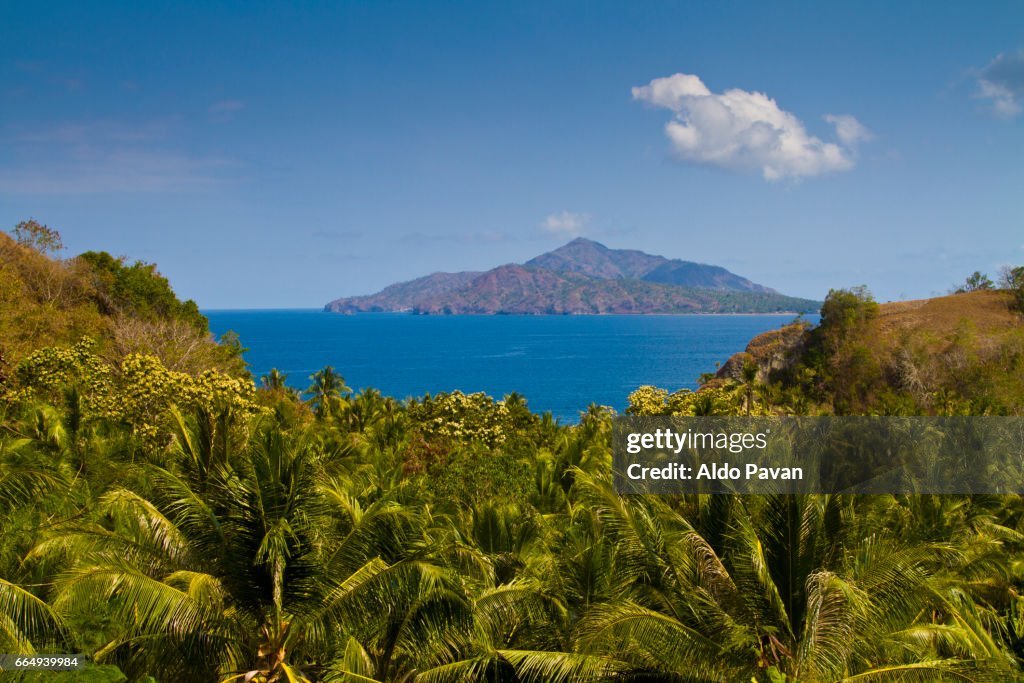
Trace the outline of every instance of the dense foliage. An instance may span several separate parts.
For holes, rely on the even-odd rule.
[[[88,251],[77,257],[91,267],[98,298],[107,309],[130,314],[136,317],[151,320],[181,320],[200,330],[207,329],[207,320],[199,311],[193,300],[179,301],[166,278],[158,273],[155,265],[137,261],[129,266],[123,258],[115,258],[106,252]]]
[[[0,525],[4,530],[0,553],[0,651],[87,651],[98,662],[78,679],[182,681],[673,681],[1008,680],[1018,676],[1024,649],[1024,575],[1020,561],[1024,532],[1024,506],[1018,497],[884,496],[617,496],[608,480],[610,411],[594,406],[572,427],[532,413],[517,394],[497,402],[479,394],[441,394],[399,404],[371,390],[353,394],[333,369],[314,375],[304,401],[279,372],[264,377],[263,388],[213,372],[196,376],[169,371],[154,357],[133,356],[114,367],[83,343],[71,348],[43,348],[23,360],[6,386],[0,440]],[[645,387],[631,397],[631,412],[739,413],[767,411],[762,395],[741,383],[706,392],[668,393]]]
[[[594,405],[570,427],[530,411],[523,397],[452,393],[399,402],[368,389],[354,394],[336,370],[324,367],[300,393],[276,370],[254,382],[234,370],[140,350],[109,353],[115,338],[78,338],[69,344],[59,337],[20,353],[0,379],[0,652],[82,652],[94,662],[65,679],[80,681],[566,682],[573,681],[1019,681],[1024,660],[1024,500],[1016,496],[618,496],[609,481],[611,410]],[[691,393],[642,387],[630,396],[629,413],[693,415],[884,411],[893,403],[870,370],[876,349],[865,336],[879,312],[865,290],[830,294],[819,328],[799,330],[800,352],[773,377],[750,357],[734,377]],[[164,291],[151,270],[100,257],[67,262],[47,258],[38,240],[13,246],[18,257],[55,277],[112,276],[91,291],[115,296],[139,323],[162,325],[192,309],[153,300],[136,303],[122,291]],[[948,411],[976,409],[984,397],[1004,412],[1019,412],[1020,375],[946,398]],[[103,317],[95,299],[67,308],[66,336],[93,323],[72,310]],[[957,366],[987,368],[989,356]]]

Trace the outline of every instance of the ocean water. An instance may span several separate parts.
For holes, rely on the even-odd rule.
[[[423,316],[390,313],[342,315],[313,310],[204,310],[216,336],[232,330],[240,335],[251,371],[257,378],[273,367],[288,375],[288,384],[302,389],[310,385],[309,376],[326,365],[333,365],[354,389],[372,387],[398,399],[459,389],[466,393],[481,391],[499,398],[515,390],[525,396],[532,410],[549,411],[563,422],[575,422],[591,402],[611,406],[620,411],[626,407],[628,394],[643,383],[671,389],[696,388],[699,374],[712,371],[756,335],[794,320],[792,315],[567,316]]]

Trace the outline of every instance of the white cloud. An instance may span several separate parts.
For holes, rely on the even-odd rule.
[[[589,223],[591,218],[589,214],[574,213],[567,211],[561,211],[561,212],[548,215],[541,224],[541,227],[548,232],[559,235],[574,236],[580,235]]]
[[[824,116],[824,119],[835,127],[837,136],[842,144],[852,148],[860,143],[873,139],[874,135],[854,117],[849,115],[835,115],[829,114]]]
[[[979,87],[978,98],[991,100],[993,112],[997,115],[1002,117],[1011,118],[1021,113],[1022,108],[1011,90],[1002,85],[982,79],[978,82]]]
[[[673,118],[664,127],[675,154],[682,160],[739,171],[760,171],[766,180],[795,179],[851,169],[855,163],[855,146],[871,137],[870,132],[851,115],[828,115],[824,118],[835,127],[838,143],[826,142],[808,133],[804,125],[795,115],[782,109],[766,94],[735,89],[713,94],[696,75],[678,73],[668,77],[655,79],[647,85],[632,88],[633,98],[673,112]]]
[[[1022,102],[1024,98],[1024,49],[1009,55],[1000,54],[976,75],[978,90],[974,97],[990,101],[993,113],[1000,117],[1011,118],[1020,114],[1024,109]]]

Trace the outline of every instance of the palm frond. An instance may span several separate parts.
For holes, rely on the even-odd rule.
[[[62,640],[66,636],[67,628],[62,618],[41,599],[22,587],[0,578],[0,645],[6,652],[14,654],[33,654],[38,646]]]

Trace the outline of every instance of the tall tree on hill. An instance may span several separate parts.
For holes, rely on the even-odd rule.
[[[955,293],[960,293],[990,290],[994,289],[994,284],[988,276],[978,271],[974,271],[965,281],[965,282],[956,288]]]
[[[21,245],[35,250],[43,254],[57,253],[63,249],[63,245],[60,233],[33,219],[20,222],[13,228],[12,233],[16,241]]]
[[[1011,291],[1015,298],[1015,303],[1018,310],[1024,313],[1024,266],[1008,267],[1003,268],[1000,274],[1000,286]]]

